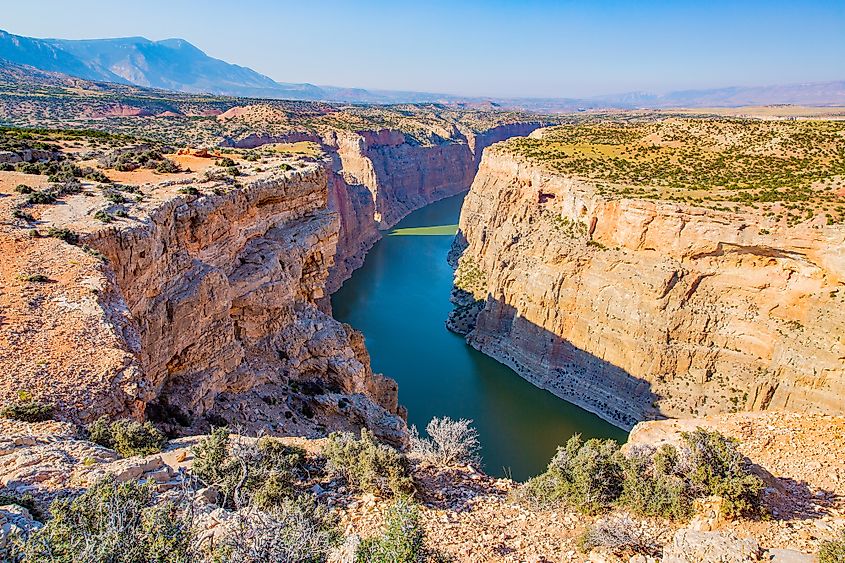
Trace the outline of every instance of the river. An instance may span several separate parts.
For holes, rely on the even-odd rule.
[[[409,422],[422,430],[431,418],[437,416],[472,419],[479,433],[485,472],[524,480],[543,471],[559,445],[576,433],[588,437],[626,439],[627,433],[582,409],[528,383],[509,368],[470,347],[463,338],[445,329],[445,320],[452,307],[449,299],[453,272],[445,260],[456,230],[463,198],[462,194],[432,204],[409,215],[372,248],[364,263],[332,298],[333,316],[363,332],[374,370],[390,376],[399,383],[399,401],[408,408]]]

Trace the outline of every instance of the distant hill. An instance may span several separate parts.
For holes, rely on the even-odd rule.
[[[832,81],[797,84],[751,87],[733,87],[709,89],[676,91],[661,95],[640,92],[598,97],[593,100],[623,107],[664,108],[728,107],[755,106],[779,104],[789,104],[809,106],[845,105],[845,81]]]
[[[83,40],[39,39],[18,36],[0,30],[0,57],[14,63],[31,66],[46,71],[57,72],[93,81],[101,81],[193,93],[204,92],[225,95],[259,97],[285,97],[308,100],[323,99],[328,95],[320,88],[310,84],[290,84],[280,83],[251,69],[210,57],[187,41],[180,39],[153,41],[141,37]]]
[[[211,57],[184,39],[151,40],[141,37],[84,40],[40,39],[14,35],[0,29],[0,58],[16,64],[96,82],[105,82],[190,93],[207,93],[230,96],[386,104],[397,103],[443,103],[476,107],[495,106],[541,112],[575,111],[579,109],[618,108],[736,107],[747,105],[791,104],[806,105],[845,105],[845,81],[757,87],[740,87],[681,91],[659,94],[636,92],[582,99],[572,98],[515,98],[471,97],[411,91],[371,90],[299,83],[283,83],[248,68]]]

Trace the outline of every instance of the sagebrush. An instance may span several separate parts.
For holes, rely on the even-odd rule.
[[[214,553],[216,561],[248,563],[283,562],[316,562],[325,561],[331,549],[340,542],[341,536],[334,520],[326,509],[317,505],[310,497],[301,496],[296,499],[287,499],[266,511],[252,508],[237,512],[232,531]]]
[[[407,498],[400,498],[385,512],[384,532],[379,536],[363,540],[356,551],[355,563],[414,563],[426,560],[427,553],[425,545],[425,536],[420,524],[420,516],[418,508]]]
[[[192,516],[189,511],[189,503],[171,504],[155,504],[152,485],[141,485],[136,482],[119,483],[112,477],[107,477],[73,500],[56,500],[50,507],[51,517],[43,528],[33,533],[19,551],[18,557],[26,561],[49,561],[57,563],[73,563],[82,561],[118,563],[148,563],[152,562],[185,563],[196,560],[192,551]]]
[[[218,504],[232,509],[250,506],[266,510],[283,505],[294,496],[294,482],[302,471],[305,460],[305,450],[285,445],[277,439],[266,437],[254,440],[239,437],[231,439],[227,428],[217,428],[194,448],[193,474],[204,484],[215,488],[218,493]]]
[[[18,391],[17,399],[6,404],[0,410],[0,417],[15,420],[26,422],[43,422],[51,419],[56,406],[51,403],[45,402],[34,399],[28,391]]]
[[[545,472],[524,485],[522,492],[527,498],[543,503],[564,502],[586,513],[594,514],[606,510],[612,505],[622,506],[638,514],[680,520],[691,516],[694,499],[710,496],[722,497],[721,511],[728,518],[760,514],[761,506],[762,481],[750,472],[748,464],[737,448],[737,442],[718,433],[699,428],[692,432],[682,434],[680,447],[665,445],[658,449],[643,447],[630,449],[626,456],[615,441],[591,439],[583,442],[577,434],[560,448]]]
[[[845,529],[842,529],[838,536],[835,539],[824,542],[820,545],[818,556],[819,563],[841,563],[845,562]]]
[[[116,451],[122,456],[127,457],[138,455],[142,456],[160,452],[167,441],[165,435],[149,422],[142,423],[137,421],[124,419],[110,422],[107,417],[102,417],[87,427],[90,440],[98,444]]]
[[[411,451],[425,462],[438,466],[473,465],[480,464],[478,432],[472,426],[472,420],[463,419],[453,420],[447,416],[442,418],[433,418],[426,427],[427,438],[421,437],[415,427],[411,426]]]
[[[400,495],[412,493],[414,489],[413,482],[409,473],[407,461],[402,454],[391,447],[377,442],[373,434],[366,429],[362,429],[360,440],[350,433],[331,433],[323,450],[328,462],[328,468],[330,472],[341,476],[353,487],[366,492]]]

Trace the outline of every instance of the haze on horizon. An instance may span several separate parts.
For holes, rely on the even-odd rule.
[[[0,28],[18,35],[72,39],[141,36],[156,40],[179,36],[215,57],[251,68],[281,82],[297,82],[374,89],[408,90],[491,97],[584,97],[632,91],[666,92],[672,90],[842,80],[845,76],[845,2],[820,0],[798,3],[781,1],[714,2],[644,0],[640,2],[600,1],[595,2],[490,0],[408,2],[317,0],[305,3],[258,0],[240,6],[220,0],[185,2],[149,0],[120,9],[92,0],[41,0],[38,11],[23,3],[6,4]]]

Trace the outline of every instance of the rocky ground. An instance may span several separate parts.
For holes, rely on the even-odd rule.
[[[415,470],[422,520],[429,545],[457,561],[474,562],[499,561],[669,561],[810,561],[819,544],[845,526],[845,439],[845,417],[807,416],[775,413],[724,416],[710,419],[649,422],[635,428],[631,444],[656,444],[674,439],[679,431],[706,425],[742,440],[742,448],[766,483],[766,502],[772,516],[753,521],[724,522],[708,512],[706,504],[691,522],[673,523],[655,519],[632,519],[627,525],[634,526],[657,547],[653,556],[579,551],[579,537],[598,517],[588,517],[562,506],[541,508],[527,503],[516,493],[520,485],[510,480],[492,478],[470,467],[435,468],[418,465]],[[0,419],[0,492],[33,495],[42,512],[51,499],[81,490],[110,472],[120,480],[153,480],[162,491],[181,487],[192,464],[191,446],[200,438],[184,438],[171,442],[160,455],[121,459],[112,451],[79,438],[77,428],[65,422],[26,423]],[[343,535],[366,537],[379,533],[389,500],[372,494],[355,494],[341,481],[318,476],[303,485],[338,516]],[[209,534],[226,519],[224,512],[210,505],[201,521],[202,534]],[[325,441],[286,437],[286,441],[318,456]],[[0,511],[7,522],[26,520],[17,508],[3,507]]]

